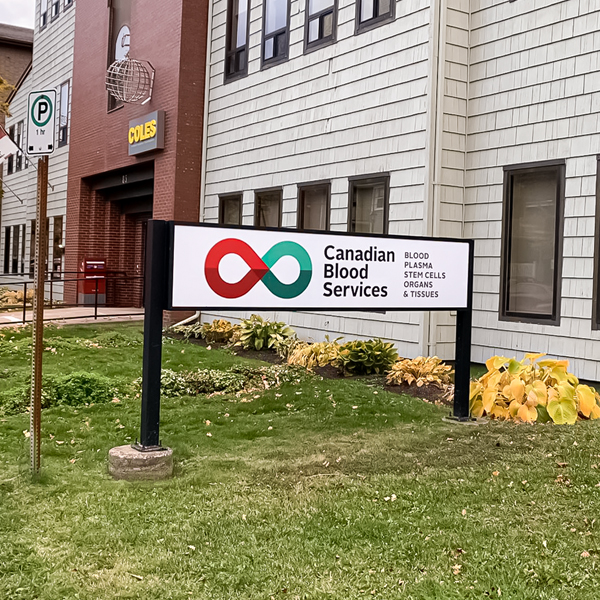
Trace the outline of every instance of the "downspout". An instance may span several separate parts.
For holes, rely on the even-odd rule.
[[[204,222],[205,187],[206,167],[206,154],[208,131],[208,114],[211,58],[212,28],[213,0],[209,0],[208,5],[207,39],[206,54],[205,88],[204,93],[203,120],[203,129],[201,155],[202,159],[201,168],[200,195],[199,221]],[[197,311],[194,315],[185,319],[174,325],[174,327],[184,325],[196,320],[200,321],[201,311]]]
[[[427,162],[426,169],[426,190],[424,206],[425,235],[430,238],[437,232],[436,224],[438,200],[439,175],[438,171],[439,159],[439,141],[440,117],[439,110],[441,103],[440,96],[443,92],[440,88],[440,51],[442,36],[442,4],[445,0],[432,0],[433,5],[432,16],[432,38],[430,48],[430,83],[429,114],[428,125],[429,129]],[[431,349],[435,346],[436,313],[430,311],[424,314],[421,344],[424,355],[431,355]]]

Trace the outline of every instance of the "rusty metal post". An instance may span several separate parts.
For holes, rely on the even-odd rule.
[[[47,247],[46,232],[47,199],[48,177],[48,156],[43,156],[38,161],[38,175],[36,221],[36,235],[34,273],[33,328],[32,371],[30,412],[30,437],[31,469],[33,476],[40,473],[41,417],[42,368],[43,348],[43,321],[45,268]]]

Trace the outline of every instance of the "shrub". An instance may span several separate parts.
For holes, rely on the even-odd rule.
[[[388,370],[397,359],[398,355],[394,345],[378,338],[366,341],[359,340],[351,341],[344,344],[339,347],[337,362],[342,368],[346,374],[357,375],[380,374]]]
[[[84,372],[76,372],[62,376],[44,376],[42,383],[42,408],[48,408],[59,405],[78,406],[95,403],[109,403],[118,392],[112,380],[102,375]],[[7,415],[25,412],[30,404],[31,384],[25,383],[0,393],[0,412]]]
[[[432,357],[421,357],[413,359],[401,359],[394,363],[387,375],[386,382],[391,385],[398,385],[405,383],[410,385],[415,384],[420,387],[426,384],[431,384],[443,388],[451,383],[452,367],[446,364],[436,356]]]
[[[527,354],[521,362],[501,356],[495,356],[486,361],[487,373],[471,384],[470,397],[471,414],[477,418],[485,415],[499,419],[532,422],[537,420],[544,422],[551,420],[558,424],[575,423],[578,417],[584,419],[595,419],[600,417],[600,397],[596,390],[586,385],[579,384],[577,377],[567,371],[568,361],[554,360],[550,359],[540,360],[546,354]]]
[[[202,337],[202,330],[203,326],[199,321],[191,325],[184,325],[174,326],[170,328],[170,332],[176,333],[183,334],[185,340],[187,340],[193,337],[196,339]]]
[[[257,315],[252,315],[249,319],[242,320],[238,333],[236,337],[235,345],[240,346],[245,349],[259,350],[263,349],[272,349],[277,350],[279,346],[285,343],[287,338],[295,336],[294,330],[283,322],[272,322]]]
[[[288,364],[302,366],[311,371],[315,367],[320,367],[333,364],[337,361],[340,347],[338,343],[339,337],[332,342],[327,336],[325,341],[311,344],[304,343],[298,345],[288,357]]]
[[[224,319],[216,319],[211,323],[204,323],[201,328],[201,336],[209,343],[228,343],[232,338],[235,331],[239,326],[233,325],[228,321]]]

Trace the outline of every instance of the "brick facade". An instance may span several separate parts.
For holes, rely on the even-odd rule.
[[[152,100],[144,105],[128,104],[108,112],[108,96],[105,88],[110,20],[110,9],[100,9],[94,0],[78,0],[76,23],[69,168],[66,228],[66,271],[75,271],[85,257],[106,258],[108,270],[133,277],[143,275],[143,249],[145,221],[150,214],[125,214],[120,204],[104,198],[92,185],[102,174],[127,173],[128,169],[152,160],[154,170],[152,218],[199,221],[201,151],[206,49],[207,3],[190,0],[173,0],[165,11],[163,2],[132,0],[130,25],[130,57],[150,62],[156,70]],[[130,120],[145,115],[155,110],[165,110],[165,149],[129,157],[127,135]],[[122,305],[140,304],[142,300],[141,287],[133,283],[118,286],[107,300]]]

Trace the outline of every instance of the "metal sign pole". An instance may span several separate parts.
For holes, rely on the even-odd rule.
[[[31,397],[30,404],[30,445],[31,467],[32,474],[37,475],[40,471],[41,403],[42,379],[43,335],[44,287],[47,242],[46,237],[46,226],[48,170],[48,156],[44,156],[39,159],[38,164],[37,202],[36,213],[36,238],[34,268],[33,332],[32,365]]]
[[[471,239],[469,245],[468,293],[468,308],[457,310],[455,362],[455,386],[452,418],[461,421],[466,421],[470,419],[470,408],[469,404],[470,392],[471,341],[472,331],[472,310],[474,243]]]
[[[168,222],[151,219],[148,223],[146,251],[144,333],[140,442],[133,447],[141,451],[154,451],[160,449],[159,425],[160,421],[160,395],[162,348],[162,328],[163,312],[167,303],[167,266]]]

